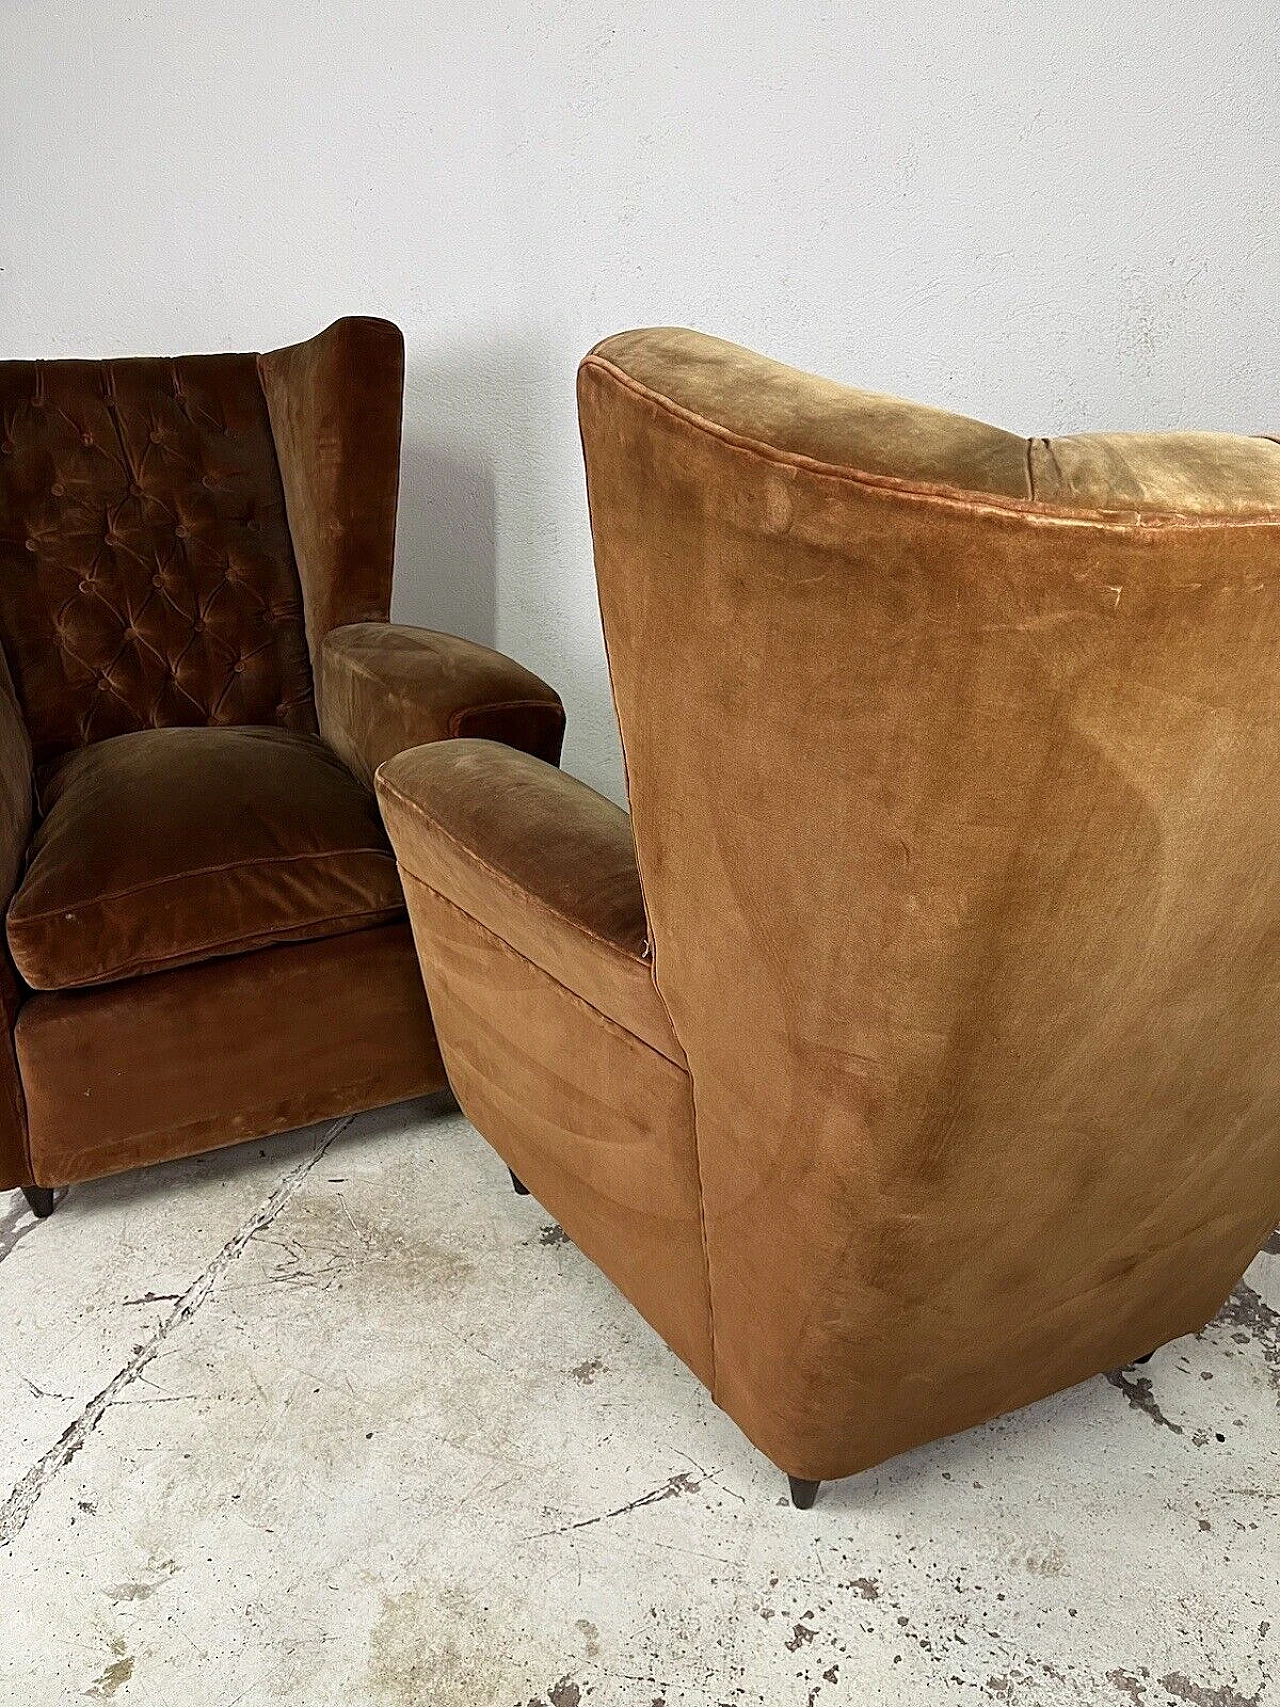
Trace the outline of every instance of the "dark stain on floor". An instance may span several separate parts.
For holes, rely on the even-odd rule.
[[[1252,1286],[1242,1279],[1215,1318],[1215,1323],[1240,1330],[1259,1348],[1268,1367],[1280,1378],[1280,1312],[1271,1307]]]
[[[1154,1397],[1151,1379],[1147,1376],[1134,1376],[1123,1370],[1109,1372],[1105,1379],[1124,1395],[1130,1406],[1146,1415],[1155,1423],[1181,1436],[1184,1432],[1182,1426],[1171,1421],[1164,1413]]]

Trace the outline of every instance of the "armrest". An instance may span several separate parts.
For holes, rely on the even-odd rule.
[[[415,885],[433,892],[603,1014],[682,1066],[684,1060],[654,983],[648,951],[648,929],[629,815],[586,785],[538,759],[488,741],[460,740],[404,752],[382,765],[376,778],[379,801],[396,852],[416,930]],[[419,929],[419,946],[430,985],[430,943]]]
[[[31,832],[33,812],[33,777],[30,739],[14,691],[6,661],[0,655],[0,906],[6,909],[17,886]],[[32,1183],[26,1140],[26,1115],[13,1044],[13,1029],[22,992],[5,944],[0,943],[0,1074],[0,1189]]]
[[[388,320],[348,316],[306,342],[259,355],[258,368],[272,430],[302,594],[307,639],[314,670],[321,642],[328,630],[348,622],[385,620],[389,614],[396,525],[404,367],[403,337]]]
[[[316,685],[321,734],[348,766],[370,786],[380,763],[405,749],[460,736],[484,737],[533,754],[552,765],[558,762],[566,719],[559,696],[535,674],[494,650],[460,638],[413,626],[383,623],[359,623],[329,632],[320,649]]]
[[[30,738],[18,704],[7,663],[0,654],[0,909],[6,909],[17,886],[32,828],[33,810],[33,768]]]

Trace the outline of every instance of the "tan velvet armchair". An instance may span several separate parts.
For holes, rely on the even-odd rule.
[[[1026,439],[934,410],[847,390],[689,331],[642,331],[608,339],[582,365],[579,394],[600,597],[627,772],[630,816],[537,759],[476,740],[401,753],[378,774],[449,1076],[465,1111],[506,1160],[811,1504],[817,1485],[1139,1358],[1210,1319],[1280,1216],[1280,860],[1280,447],[1266,440],[1195,434]]]
[[[401,747],[468,732],[518,743],[554,764],[564,722],[559,698],[533,675],[482,646],[388,622],[399,464],[404,345],[387,321],[346,318],[307,343],[269,353],[130,360],[0,362],[0,804],[0,885],[9,908],[0,976],[5,1038],[0,1065],[0,1188],[22,1186],[37,1215],[52,1210],[55,1188],[115,1170],[224,1145],[426,1092],[444,1083],[394,864],[370,786],[375,765]]]

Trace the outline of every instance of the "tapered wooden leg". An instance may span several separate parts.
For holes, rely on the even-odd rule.
[[[819,1480],[809,1480],[788,1476],[792,1504],[798,1509],[807,1510],[812,1507],[821,1484]]]
[[[52,1214],[55,1206],[55,1194],[53,1189],[34,1186],[23,1186],[23,1193],[34,1215],[38,1218],[46,1218]]]
[[[521,1196],[530,1195],[529,1189],[519,1178],[514,1171],[509,1169],[511,1181],[516,1194]]]

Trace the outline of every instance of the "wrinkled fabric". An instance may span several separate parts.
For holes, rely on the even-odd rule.
[[[458,637],[404,624],[358,622],[329,633],[321,648],[317,677],[321,733],[357,777],[371,787],[379,764],[403,750],[453,737],[481,737],[527,751],[553,765],[558,764],[565,727],[565,713],[558,695],[533,673],[495,650]]]
[[[439,1090],[446,1083],[407,924],[404,920],[383,927],[203,963],[79,992],[36,995],[24,1003],[17,1021],[16,1044],[27,1101],[34,1180],[55,1187],[255,1138]]]
[[[1280,756],[1280,446],[1219,435],[1107,435],[1044,441],[834,385],[689,331],[653,330],[608,339],[581,366],[579,400],[602,614],[621,735],[653,982],[679,1056],[655,1055],[620,1001],[596,1017],[596,1053],[583,1068],[563,1014],[592,906],[598,806],[565,790],[543,808],[516,774],[485,808],[461,806],[466,754],[392,763],[382,773],[389,821],[446,1060],[464,1109],[568,1229],[583,1212],[593,1255],[775,1464],[805,1480],[846,1475],[1125,1363],[1209,1321],[1280,1216],[1280,1081],[1273,1004],[1280,814],[1271,780]],[[642,1155],[651,1199],[681,1211],[658,1223],[622,1188],[604,1239],[584,1211],[609,1192],[610,1170]],[[647,1069],[681,1073],[688,1099],[660,1101]]]
[[[288,941],[358,930],[398,917],[404,902],[375,800],[319,738],[269,728],[148,730],[96,743],[66,757],[42,790],[43,815],[6,922],[10,952],[25,981],[36,990],[59,990],[109,982]]]

